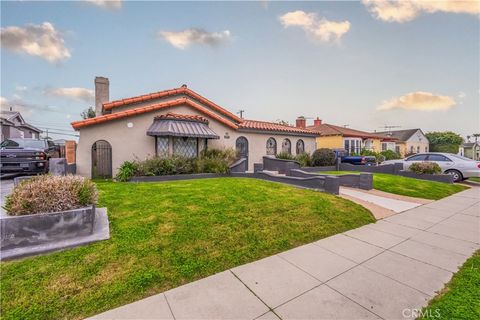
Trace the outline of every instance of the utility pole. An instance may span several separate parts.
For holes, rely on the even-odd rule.
[[[236,113],[239,114],[241,119],[243,119],[243,113],[246,111],[244,110],[240,110]]]

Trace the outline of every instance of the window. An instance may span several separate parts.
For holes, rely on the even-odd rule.
[[[383,142],[382,145],[382,151],[386,151],[387,149],[387,143]]]
[[[412,153],[414,153],[414,148],[412,145],[410,148],[410,153],[414,154]]]
[[[417,153],[420,153],[420,146],[417,146]]]
[[[395,146],[395,152],[399,154],[400,154],[400,146]]]
[[[197,140],[196,138],[186,137],[173,137],[173,154],[176,155],[192,158],[197,156]]]
[[[427,155],[423,154],[419,155],[417,155],[409,157],[409,158],[405,160],[407,161],[425,161],[427,159]]]
[[[428,148],[429,147],[425,146],[424,151],[427,152],[428,152]]]
[[[304,153],[305,151],[304,141],[300,139],[299,139],[296,144],[296,154],[298,155]]]
[[[277,151],[277,145],[276,140],[272,137],[268,139],[266,145],[266,154],[269,155],[276,155]]]
[[[164,156],[168,156],[169,150],[169,138],[165,136],[157,136],[156,139],[156,150],[157,156],[161,156],[160,157]]]
[[[285,153],[291,154],[291,141],[288,139],[284,139],[282,143],[282,152]]]
[[[430,154],[428,157],[428,161],[444,161],[442,162],[448,161],[452,161],[446,157],[442,155],[434,154]]]

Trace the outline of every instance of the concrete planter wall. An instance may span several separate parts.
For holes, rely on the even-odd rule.
[[[278,159],[276,158],[266,157],[267,156],[263,157],[263,170],[270,171],[278,171],[278,173],[285,174],[288,170],[295,169],[300,169],[300,163],[296,161],[292,160]]]
[[[49,213],[18,216],[9,216],[0,218],[1,228],[1,250],[16,249],[44,244],[82,236],[87,236],[93,234],[95,219],[95,206],[88,206],[88,207],[60,212]]]
[[[230,172],[246,172],[247,170],[248,161],[247,158],[241,158],[230,166]]]
[[[454,184],[454,179],[453,175],[445,174],[418,174],[414,172],[410,171],[406,171],[402,170],[403,171],[399,171],[398,175],[406,177],[424,180],[439,182]]]
[[[362,189],[369,190],[373,189],[373,175],[370,173],[361,173],[359,174],[350,174],[334,175],[338,180],[339,185],[342,186]],[[329,176],[324,174],[318,173],[314,173],[303,171],[303,167],[302,170],[290,170],[289,175],[296,177],[312,177],[316,176],[326,177]]]

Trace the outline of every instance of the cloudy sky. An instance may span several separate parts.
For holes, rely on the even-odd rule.
[[[71,134],[69,123],[80,118],[80,111],[93,104],[93,80],[96,75],[109,77],[111,100],[187,85],[192,89],[233,112],[244,109],[246,118],[271,121],[281,119],[293,123],[297,116],[318,117],[329,123],[370,131],[379,130],[386,125],[408,128],[420,127],[425,131],[452,130],[465,135],[479,131],[479,65],[480,1],[405,1],[368,0],[356,2],[151,2],[93,1],[71,2],[1,2],[1,106],[21,111],[26,119],[37,126]]]

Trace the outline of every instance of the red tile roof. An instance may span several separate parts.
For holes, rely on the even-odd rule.
[[[178,114],[169,112],[169,113],[163,115],[157,116],[153,119],[158,120],[171,120],[169,119],[176,120],[181,120],[194,121],[208,123],[208,121],[206,118],[196,115],[192,115]]]
[[[300,128],[292,126],[284,125],[276,123],[262,121],[252,120],[243,120],[239,125],[239,129],[247,129],[265,131],[271,131],[291,133],[299,133],[313,135],[317,134],[314,131],[307,129]]]
[[[187,98],[180,98],[175,100],[164,102],[157,104],[137,108],[100,116],[79,121],[73,122],[71,124],[74,129],[77,129],[88,126],[105,122],[116,119],[119,119],[131,116],[159,110],[175,106],[186,104],[201,112],[210,117],[234,129],[238,128],[237,124],[222,117],[214,113],[202,106],[194,102]]]
[[[340,135],[346,137],[353,137],[367,139],[379,139],[392,140],[390,137],[374,134],[358,130],[347,128],[329,124],[324,123],[316,126],[308,126],[307,129],[317,132],[322,136]]]
[[[185,86],[181,86],[183,87],[167,90],[157,92],[124,99],[117,100],[109,102],[103,103],[104,110],[110,110],[116,107],[143,102],[149,101],[155,99],[176,95],[183,94],[195,99],[208,106],[223,114],[236,122],[240,122],[242,120],[237,116],[200,95]]]

